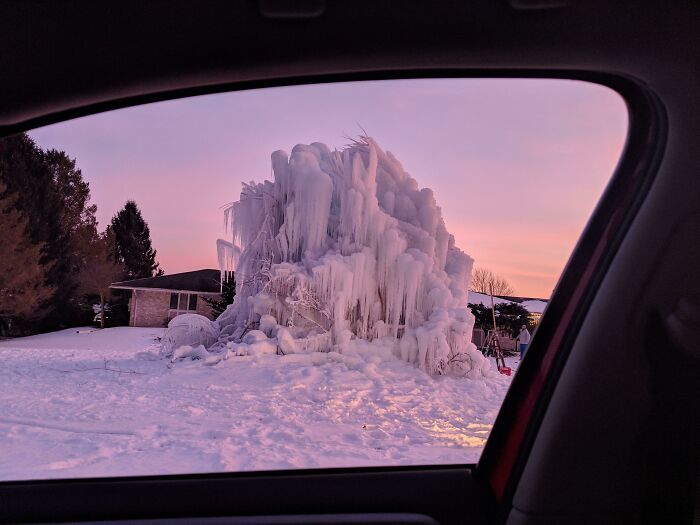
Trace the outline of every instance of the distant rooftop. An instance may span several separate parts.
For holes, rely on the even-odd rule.
[[[152,289],[207,293],[220,293],[220,271],[217,269],[203,269],[194,271],[137,279],[126,281],[112,283],[110,288],[117,289]]]
[[[535,301],[548,302],[549,299],[540,298],[526,297],[509,296],[499,295],[497,297],[518,303],[522,303],[528,301]]]
[[[543,313],[549,299],[509,296],[494,296],[494,304],[507,303],[518,303],[531,313]],[[491,299],[489,295],[472,291],[468,291],[468,303],[481,304],[491,307]]]

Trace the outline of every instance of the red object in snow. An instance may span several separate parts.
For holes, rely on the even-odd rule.
[[[500,373],[504,375],[511,376],[511,368],[509,367],[501,367],[499,370]]]

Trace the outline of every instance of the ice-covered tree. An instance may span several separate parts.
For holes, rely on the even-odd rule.
[[[459,249],[447,230],[432,190],[420,187],[389,152],[384,152],[371,138],[362,137],[341,150],[331,151],[325,144],[296,145],[290,155],[280,150],[272,154],[273,181],[244,184],[240,198],[225,210],[225,221],[231,230],[231,239],[218,241],[219,261],[224,273],[236,270],[237,290],[234,302],[213,324],[220,338],[209,350],[225,349],[238,355],[248,352],[267,352],[276,345],[278,353],[313,351],[351,351],[355,343],[392,345],[396,355],[432,374],[453,371],[479,378],[490,366],[471,342],[474,318],[466,306],[473,260]],[[174,332],[166,333],[167,353],[179,344],[190,344]],[[192,338],[201,336],[204,321],[192,316]],[[190,320],[178,320],[178,334],[188,334],[183,328]]]

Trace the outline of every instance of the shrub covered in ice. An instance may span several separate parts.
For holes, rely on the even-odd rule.
[[[273,181],[244,184],[239,200],[225,209],[225,221],[233,235],[216,243],[222,272],[236,271],[237,290],[235,300],[215,323],[222,336],[219,344],[259,344],[258,333],[276,340],[278,354],[311,351],[346,350],[355,338],[370,340],[393,338],[396,355],[430,373],[442,373],[451,369],[473,377],[486,372],[488,364],[470,341],[474,320],[467,308],[467,291],[470,283],[473,260],[455,245],[453,236],[448,233],[431,189],[421,188],[390,153],[382,151],[371,138],[363,137],[340,151],[331,151],[325,144],[296,145],[290,155],[280,150],[272,154]],[[250,330],[256,330],[255,341],[248,342]]]
[[[169,323],[162,340],[162,354],[167,357],[173,356],[180,347],[198,348],[200,345],[208,348],[218,341],[219,335],[219,329],[217,324],[212,322],[204,316],[196,314],[183,314],[172,319]],[[186,355],[178,355],[179,358],[192,356],[188,354]]]

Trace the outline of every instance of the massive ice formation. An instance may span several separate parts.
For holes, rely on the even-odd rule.
[[[237,286],[235,301],[214,323],[221,334],[215,348],[246,354],[251,344],[260,346],[262,336],[276,342],[278,353],[313,351],[347,350],[355,337],[367,340],[394,338],[396,355],[431,374],[456,371],[476,378],[488,370],[489,364],[470,342],[474,320],[466,305],[473,260],[455,245],[453,236],[448,233],[431,189],[420,187],[391,154],[380,149],[372,139],[364,136],[340,151],[331,151],[325,144],[295,145],[290,156],[282,150],[272,153],[273,181],[244,184],[240,198],[225,210],[225,221],[232,233],[231,240],[216,243],[222,272],[235,271]],[[254,329],[255,341],[246,343]]]

